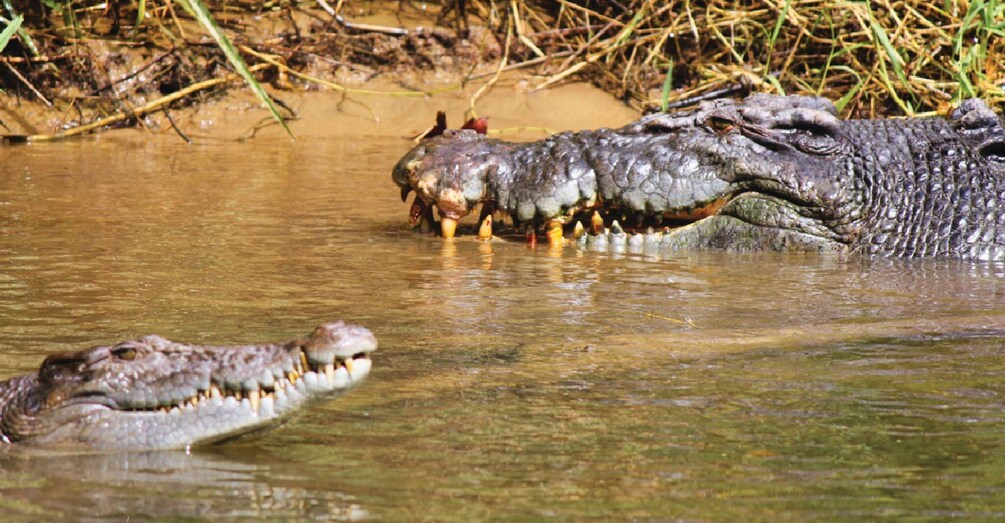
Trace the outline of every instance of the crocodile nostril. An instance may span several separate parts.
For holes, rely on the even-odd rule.
[[[990,160],[998,162],[1005,162],[1005,142],[997,141],[982,145],[979,149],[981,155]]]

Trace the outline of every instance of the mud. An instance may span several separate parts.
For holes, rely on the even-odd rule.
[[[59,132],[117,113],[130,114],[145,105],[204,82],[235,74],[222,51],[196,22],[183,16],[158,19],[160,30],[152,20],[135,28],[121,22],[133,14],[91,9],[72,26],[51,14],[46,20],[37,13],[27,13],[37,57],[20,39],[14,38],[5,51],[8,67],[0,68],[0,84],[7,96],[0,96],[0,121],[5,135],[45,135]],[[493,31],[473,24],[460,31],[437,25],[437,18],[420,8],[399,6],[397,2],[376,2],[342,10],[341,24],[315,4],[291,4],[258,13],[243,6],[233,15],[226,11],[214,14],[250,67],[259,66],[255,78],[265,86],[287,117],[299,118],[293,107],[304,92],[333,90],[332,83],[350,89],[377,84],[387,91],[424,91],[430,83],[462,85],[475,76],[486,79],[504,52]],[[220,121],[212,107],[224,112],[255,103],[241,93],[249,89],[240,78],[194,92],[150,111],[114,123],[113,127],[171,128],[173,118],[190,118],[190,108],[197,107],[200,121]],[[270,57],[303,77],[264,63],[255,53]]]

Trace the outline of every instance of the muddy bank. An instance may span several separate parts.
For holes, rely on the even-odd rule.
[[[72,28],[58,20],[33,20],[38,25],[53,27],[30,33],[31,50],[22,39],[14,38],[4,53],[7,67],[0,67],[0,82],[7,94],[0,97],[0,121],[9,135],[48,135],[121,114],[98,128],[139,125],[153,130],[171,126],[175,118],[186,118],[188,107],[206,107],[205,120],[220,121],[211,108],[218,105],[229,111],[241,105],[247,87],[217,45],[193,19],[175,15],[170,27],[157,34],[148,22],[139,33],[111,23],[108,11],[95,11]],[[340,93],[350,104],[357,88],[394,92],[394,96],[425,96],[435,84],[437,89],[456,90],[477,79],[487,80],[503,53],[492,31],[476,25],[460,31],[436,25],[436,18],[424,10],[399,8],[395,2],[380,2],[345,11],[334,19],[320,7],[288,4],[261,12],[215,13],[216,18],[256,76],[274,98],[284,117],[296,120],[300,116],[291,104],[303,93],[322,91]],[[68,35],[84,32],[82,37],[69,39]]]
[[[436,112],[443,109],[447,114],[450,127],[459,127],[471,112],[471,101],[482,84],[429,84],[443,90],[427,96],[401,96],[401,82],[382,79],[367,83],[368,93],[339,93],[332,90],[292,91],[280,93],[278,98],[297,116],[288,122],[296,140],[341,139],[351,136],[398,137],[403,144],[433,125]],[[537,139],[555,132],[605,126],[620,126],[636,118],[638,113],[594,86],[583,82],[570,83],[551,89],[536,91],[522,74],[502,75],[488,93],[478,99],[475,105],[476,115],[488,118],[490,135],[510,139]],[[85,140],[154,140],[168,142],[189,139],[196,144],[240,140],[290,140],[250,92],[239,85],[214,96],[211,100],[165,113],[158,112],[143,118],[142,125],[126,126],[80,137]],[[19,108],[0,108],[0,117],[13,129],[40,129],[42,124],[32,122],[58,121],[61,116],[32,103],[25,103]]]
[[[542,89],[572,81],[589,81],[635,110],[672,107],[710,96],[741,96],[751,91],[820,95],[833,99],[844,117],[945,113],[963,98],[978,96],[994,104],[1005,100],[1005,70],[997,66],[1005,52],[996,11],[982,4],[936,8],[921,2],[909,1],[911,17],[902,16],[885,4],[797,3],[745,5],[725,0],[694,6],[686,1],[629,0],[625,2],[497,3],[467,2],[414,3],[393,1],[205,2],[213,17],[260,80],[276,98],[282,115],[298,117],[284,99],[295,93],[320,90],[339,92],[378,83],[412,91],[489,82],[498,68],[517,69],[533,77],[534,88]],[[170,126],[173,113],[221,99],[223,92],[246,89],[218,45],[192,15],[173,2],[147,6],[145,2],[100,3],[89,0],[23,5],[26,31],[13,39],[0,60],[0,120],[7,134],[51,134],[89,122],[97,126]]]

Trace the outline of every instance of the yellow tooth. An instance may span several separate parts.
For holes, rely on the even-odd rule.
[[[546,233],[550,247],[561,247],[563,242],[563,225],[562,220],[551,220],[548,224]]]
[[[573,236],[576,240],[581,237],[585,234],[585,228],[582,222],[576,222],[573,232]]]
[[[243,399],[243,395],[241,391],[235,391],[234,394],[235,399],[236,399],[239,401]]]
[[[301,369],[297,369],[301,373],[303,373],[303,369],[310,369],[307,358],[305,352],[301,351],[300,354],[301,365]]]
[[[479,226],[478,235],[478,239],[483,240],[490,240],[492,237],[492,214],[486,216]]]
[[[334,363],[329,363],[324,366],[324,372],[327,379],[329,383],[334,382],[335,367]]]
[[[194,408],[195,407],[198,406],[199,400],[199,396],[197,395],[192,398],[191,398],[190,402]]]
[[[215,385],[211,385],[209,391],[210,397],[217,398],[221,397],[221,392],[219,388]]]
[[[454,238],[457,224],[457,220],[452,218],[441,217],[441,233],[444,239],[450,239]]]
[[[248,392],[247,396],[249,400],[252,411],[256,413],[258,412],[260,403],[260,390],[253,390]]]
[[[604,228],[604,224],[603,219],[599,212],[595,211],[591,218],[591,230],[593,234],[600,234]]]
[[[351,378],[352,370],[352,365],[353,367],[352,359],[348,359],[343,361],[344,366],[345,366],[347,371]]]
[[[301,374],[296,371],[292,371],[288,373],[287,378],[290,382],[292,384],[294,384]]]

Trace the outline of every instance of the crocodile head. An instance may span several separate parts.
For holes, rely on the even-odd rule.
[[[572,224],[585,221],[608,244],[633,241],[621,230],[652,231],[639,241],[670,251],[696,249],[829,251],[912,256],[943,256],[984,259],[1005,259],[1005,224],[993,207],[1005,187],[1002,121],[979,100],[964,104],[948,118],[917,118],[897,120],[839,120],[830,101],[814,97],[753,95],[743,100],[711,100],[688,112],[649,115],[623,128],[558,134],[534,143],[506,143],[462,131],[432,139],[415,147],[396,166],[391,176],[403,193],[416,192],[412,216],[432,219],[431,207],[439,209],[443,235],[449,238],[457,220],[481,204],[506,214],[519,223],[547,226],[550,240],[577,233]]]
[[[360,383],[370,372],[370,353],[376,349],[376,338],[365,328],[336,322],[319,326],[307,337],[280,344],[221,347],[197,346],[174,342],[155,336],[48,357],[35,375],[25,376],[0,384],[0,434],[7,442],[22,442],[36,445],[128,449],[179,448],[221,440],[271,425],[309,400],[340,395]]]
[[[437,207],[442,221],[458,220],[480,204],[487,204],[521,222],[570,224],[598,211],[609,218],[627,217],[629,225],[674,226],[663,235],[661,242],[685,247],[840,249],[855,231],[837,224],[855,219],[855,199],[849,179],[851,167],[841,160],[847,153],[846,140],[830,103],[814,98],[753,96],[742,102],[719,100],[703,103],[698,110],[683,113],[650,115],[622,129],[563,133],[533,144],[510,144],[460,130],[421,143],[401,159],[392,172],[392,180],[401,187],[403,196],[414,189],[418,208]]]

